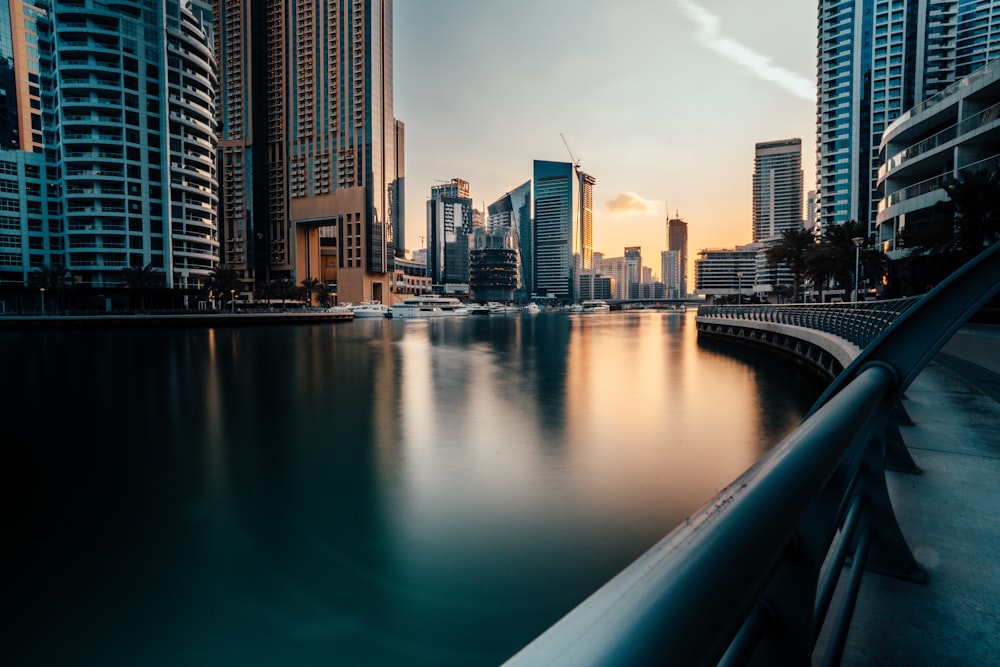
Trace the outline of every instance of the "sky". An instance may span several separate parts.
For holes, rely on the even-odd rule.
[[[816,4],[798,0],[550,0],[394,0],[394,106],[396,118],[405,124],[406,248],[423,248],[426,231],[426,204],[432,186],[458,177],[469,181],[475,208],[480,209],[531,178],[533,160],[578,162],[582,170],[595,177],[593,244],[605,257],[620,257],[625,246],[641,246],[644,265],[660,273],[660,252],[666,249],[666,214],[688,221],[689,282],[693,281],[693,261],[703,248],[729,248],[751,242],[753,161],[756,142],[801,138],[806,192],[815,184],[815,128]]]

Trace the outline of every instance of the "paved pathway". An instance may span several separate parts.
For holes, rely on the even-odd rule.
[[[925,584],[914,584],[870,573],[864,577],[842,664],[846,667],[892,665],[911,667],[987,666],[1000,667],[1000,325],[969,325],[961,329],[909,387],[903,404],[914,423],[900,429],[921,474],[888,473],[887,482],[901,529],[917,559],[929,575]]]

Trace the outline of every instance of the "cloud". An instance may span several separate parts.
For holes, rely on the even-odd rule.
[[[634,192],[620,192],[614,199],[607,201],[607,206],[610,211],[616,213],[623,212],[627,213],[632,212],[650,212],[654,210],[653,204]]]
[[[803,100],[815,101],[816,91],[814,83],[801,75],[771,63],[769,58],[722,34],[719,28],[720,18],[689,0],[675,0],[676,3],[697,27],[695,37],[698,42],[727,59],[744,67],[759,78],[775,84]]]

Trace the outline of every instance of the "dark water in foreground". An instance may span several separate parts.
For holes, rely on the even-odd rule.
[[[693,313],[618,312],[605,315],[538,314],[427,321],[362,320],[335,324],[211,329],[0,333],[7,567],[3,621],[6,665],[495,665],[506,659],[668,532],[794,428],[823,388],[814,376],[770,355],[710,349],[697,342]]]

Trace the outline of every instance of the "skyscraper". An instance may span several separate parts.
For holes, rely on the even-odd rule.
[[[639,286],[643,281],[641,247],[635,246],[630,247],[625,247],[623,255],[625,259],[626,275],[626,288],[624,292],[625,298],[634,299],[639,298]]]
[[[752,242],[779,237],[783,231],[803,228],[803,174],[801,160],[801,140],[797,138],[779,141],[756,143],[753,182],[753,219]]]
[[[490,230],[508,226],[515,231],[518,253],[517,260],[518,279],[514,299],[525,300],[529,298],[533,289],[533,231],[531,215],[531,181],[527,181],[501,197],[487,207],[487,223]]]
[[[220,160],[223,170],[223,264],[237,269],[248,286],[282,278],[326,278],[321,235],[336,242],[336,276],[340,300],[390,302],[394,235],[403,223],[400,186],[402,126],[393,118],[392,55],[392,0],[376,0],[349,3],[216,0],[217,34],[216,43],[222,85],[219,100],[222,134]]]
[[[468,181],[454,177],[450,182],[431,187],[431,196],[427,204],[427,270],[433,284],[441,289],[455,289],[446,286],[469,285],[469,253],[472,230],[473,205]]]
[[[878,151],[883,130],[902,113],[939,92],[1000,54],[1000,0],[820,0],[818,8],[817,117],[817,176],[820,228],[853,220],[867,223],[872,234],[881,196],[877,189]]]
[[[687,222],[679,218],[668,219],[668,250],[677,252],[679,260],[679,298],[683,299],[687,297],[688,293],[687,274],[688,276],[688,254],[687,249],[688,241]]]
[[[210,27],[178,0],[148,3],[140,10],[131,3],[107,3],[90,0],[40,2],[11,1],[0,4],[0,78],[4,78],[4,130],[0,132],[0,229],[21,233],[5,235],[0,251],[0,282],[22,285],[35,267],[64,267],[80,286],[98,288],[121,286],[125,267],[149,267],[161,274],[167,287],[196,289],[218,264],[215,92],[217,88],[214,57],[208,45]]]
[[[578,205],[579,225],[578,239],[575,250],[580,258],[580,270],[590,270],[593,266],[593,189],[596,182],[595,178],[577,168],[579,201]]]
[[[661,252],[661,275],[665,288],[667,298],[672,299],[676,299],[680,298],[680,271],[679,252],[667,250]]]
[[[575,208],[576,202],[574,196],[576,181],[574,166],[570,163],[534,160],[532,181],[534,233],[534,278],[533,291],[540,296],[568,300],[574,299],[573,264]]]

